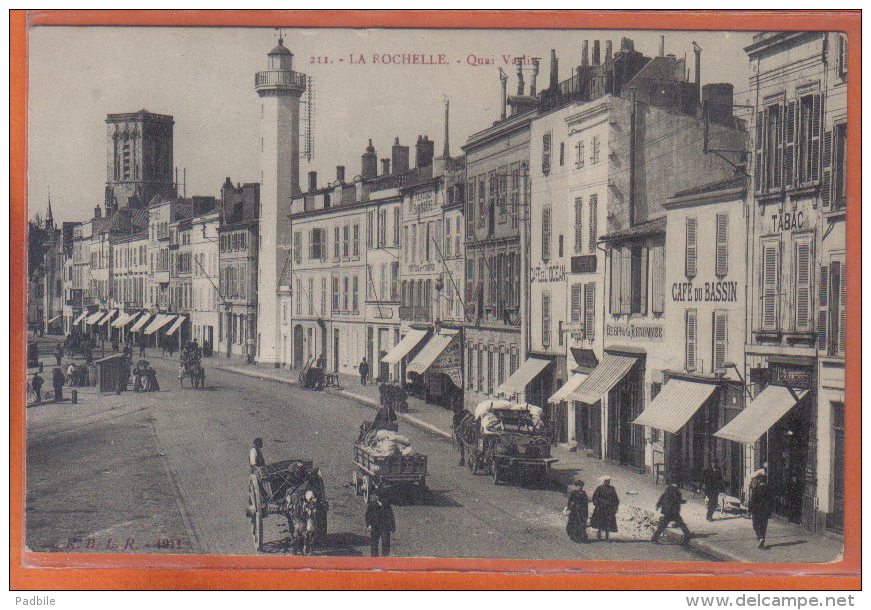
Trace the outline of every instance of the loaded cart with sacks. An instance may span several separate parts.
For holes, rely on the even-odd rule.
[[[396,431],[397,425],[389,425],[389,429],[379,428],[367,422],[361,426],[359,438],[354,446],[352,482],[356,495],[362,495],[366,503],[376,489],[402,490],[410,501],[424,501],[428,492],[426,485],[427,465],[427,456],[415,451],[409,439]]]
[[[466,411],[455,417],[454,434],[461,457],[474,475],[479,471],[492,475],[493,483],[531,481],[543,484],[550,478],[552,464],[559,461],[550,454],[550,444],[545,435],[541,408],[527,403],[516,404],[497,400],[480,403],[473,414]]]

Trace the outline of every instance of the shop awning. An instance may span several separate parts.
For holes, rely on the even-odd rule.
[[[147,312],[144,312],[134,325],[131,327],[130,332],[137,332],[143,329],[143,328],[150,318],[153,315]]]
[[[107,313],[104,309],[103,311],[99,311],[92,314],[88,316],[85,321],[86,325],[90,325],[94,324]]]
[[[144,331],[144,334],[150,335],[162,328],[177,317],[176,315],[164,314],[158,314],[158,317],[153,320]]]
[[[407,372],[414,372],[422,375],[435,361],[443,352],[458,333],[458,330],[448,329],[442,329],[430,339],[407,367]]]
[[[754,443],[764,434],[809,392],[805,390],[798,390],[776,385],[768,385],[749,405],[725,426],[716,432],[714,436],[741,443],[748,444]]]
[[[388,352],[385,356],[381,358],[381,362],[390,364],[394,364],[398,362],[408,353],[423,339],[427,332],[419,329],[410,329],[406,336]]]
[[[53,317],[48,320],[47,324],[52,324],[62,317],[62,314],[59,314]]]
[[[112,309],[112,310],[108,312],[105,316],[100,319],[97,325],[103,326],[102,325],[104,324],[115,315],[118,311],[117,309]]]
[[[528,358],[508,379],[495,390],[496,395],[502,394],[511,395],[524,391],[527,384],[541,372],[551,361],[535,358]]]
[[[118,318],[111,324],[113,328],[121,328],[125,326],[135,319],[142,312],[124,313],[123,311],[119,313]]]
[[[74,320],[73,325],[76,325],[83,321],[85,318],[89,316],[88,312],[86,311],[82,313]]]
[[[665,385],[660,393],[654,398],[650,404],[632,423],[647,426],[671,433],[676,433],[685,426],[702,405],[712,394],[717,387],[713,384],[696,382],[676,379],[671,379]]]
[[[178,316],[177,318],[169,328],[166,332],[167,336],[171,335],[183,324],[186,319],[186,316]]]
[[[563,386],[558,389],[553,395],[549,397],[547,403],[554,404],[567,400],[567,396],[571,393],[575,391],[588,376],[588,374],[582,373],[574,373]]]
[[[588,404],[593,404],[603,398],[629,371],[637,361],[637,357],[611,354],[606,352],[599,364],[581,385],[578,389],[568,395],[568,399],[582,402]]]

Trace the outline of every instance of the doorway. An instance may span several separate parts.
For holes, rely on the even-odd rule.
[[[588,450],[597,458],[602,458],[601,443],[601,401],[597,401],[594,405],[578,402],[575,403],[576,414],[575,417],[575,437],[581,446]]]
[[[629,466],[639,470],[644,470],[644,427],[631,424],[641,412],[642,402],[642,387],[641,376],[644,372],[639,360],[618,384],[610,391],[608,396],[609,420],[608,457],[623,465]]]
[[[334,328],[334,372],[337,373],[339,372],[339,350],[340,346],[339,337],[339,330]]]
[[[295,369],[296,368],[302,367],[304,343],[303,330],[302,325],[298,324],[294,327],[293,334],[294,364]]]

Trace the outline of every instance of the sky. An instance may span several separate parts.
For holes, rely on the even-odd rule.
[[[217,195],[226,176],[235,183],[259,181],[259,101],[254,89],[254,73],[266,69],[266,53],[276,45],[279,32],[270,28],[170,28],[41,26],[29,31],[28,195],[29,215],[44,214],[50,193],[55,222],[89,220],[95,206],[103,203],[106,174],[106,114],[142,110],[174,116],[174,165],[187,175],[186,195]],[[509,76],[508,93],[517,92],[516,69],[510,58],[524,55],[543,58],[537,81],[539,90],[548,85],[550,49],[557,51],[560,81],[580,62],[582,40],[600,40],[604,59],[605,41],[612,40],[615,53],[623,36],[633,39],[636,49],[651,57],[658,54],[660,33],[665,35],[665,52],[686,59],[692,77],[695,69],[692,41],[702,46],[702,82],[732,82],[738,104],[746,103],[749,61],[743,50],[753,35],[748,32],[555,30],[480,30],[284,29],[284,43],[294,54],[294,69],[314,78],[314,159],[300,163],[300,183],[305,185],[308,170],[317,170],[319,186],[335,179],[335,165],[346,165],[348,179],[360,173],[360,157],[371,137],[379,158],[388,157],[395,136],[413,152],[418,135],[429,135],[439,155],[444,147],[444,99],[450,100],[450,154],[457,155],[466,138],[500,118],[500,66]],[[398,65],[374,59],[403,53],[418,54],[443,64]]]

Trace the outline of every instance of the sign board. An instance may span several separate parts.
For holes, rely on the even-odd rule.
[[[732,281],[716,281],[696,282],[691,281],[687,282],[674,282],[671,289],[671,294],[673,302],[704,302],[727,303],[737,303],[739,297],[738,282]]]
[[[529,272],[530,282],[559,282],[564,281],[566,273],[565,269],[565,265],[561,264],[556,265],[548,265],[532,267]]]
[[[590,255],[580,255],[571,257],[571,273],[595,273],[597,268],[597,257],[594,253]]]
[[[463,388],[462,371],[462,351],[458,334],[452,338],[452,340],[430,367],[429,370],[433,372],[439,372],[447,375],[458,388]]]
[[[624,339],[644,341],[662,342],[664,334],[663,325],[628,323],[630,324],[606,324],[605,333],[608,338]]]
[[[772,363],[769,368],[770,378],[770,383],[800,389],[811,390],[813,381],[811,369],[802,367],[802,368],[789,367]]]

